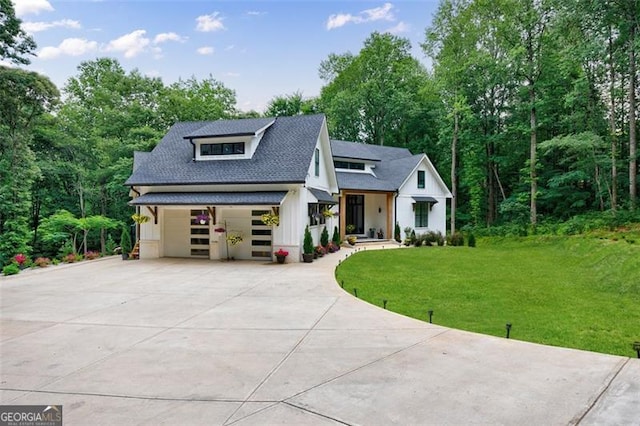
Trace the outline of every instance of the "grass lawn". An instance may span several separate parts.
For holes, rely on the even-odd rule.
[[[498,336],[506,336],[505,323],[512,323],[511,338],[546,344],[635,357],[631,343],[640,340],[640,240],[632,244],[625,241],[579,236],[575,237],[533,237],[517,239],[480,239],[476,248],[462,247],[424,247],[377,251],[360,251],[342,263],[335,272],[338,282],[344,281],[344,289],[352,293],[356,287],[359,297],[381,307],[384,299],[388,300],[387,309],[423,320],[428,320],[427,310],[434,309],[433,322],[444,326]]]

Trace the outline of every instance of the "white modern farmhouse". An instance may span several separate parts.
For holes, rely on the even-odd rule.
[[[176,123],[150,153],[135,152],[133,172],[125,184],[131,187],[132,205],[151,219],[139,227],[139,258],[178,257],[225,258],[265,260],[272,259],[274,251],[281,248],[289,252],[288,261],[301,260],[304,231],[308,224],[316,244],[325,225],[331,234],[337,225],[342,238],[347,233],[366,237],[371,236],[392,239],[395,224],[415,228],[417,233],[433,230],[445,233],[446,203],[451,194],[426,155],[413,155],[405,149],[329,140],[325,115]]]

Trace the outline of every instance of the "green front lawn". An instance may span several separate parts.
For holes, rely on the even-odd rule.
[[[344,281],[345,290],[351,292],[356,288],[360,298],[382,307],[384,299],[388,300],[387,309],[427,321],[427,310],[434,309],[433,322],[444,326],[498,336],[506,336],[505,323],[512,323],[511,338],[540,343],[636,357],[631,344],[640,340],[640,244],[589,237],[533,237],[521,239],[485,239],[478,241],[478,247],[425,247],[378,251],[360,251],[341,263],[336,272],[338,282]]]

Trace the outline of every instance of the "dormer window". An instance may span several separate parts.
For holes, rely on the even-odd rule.
[[[215,155],[213,156],[226,155],[236,155],[245,153],[245,142],[235,142],[233,143],[205,143],[200,145],[200,155],[204,156],[208,156]]]
[[[334,167],[337,169],[360,170],[365,170],[365,165],[364,163],[352,162],[335,160],[334,163]]]

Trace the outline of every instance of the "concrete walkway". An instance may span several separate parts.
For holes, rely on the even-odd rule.
[[[518,424],[554,425],[575,424],[640,424],[640,360],[532,344],[453,330],[407,318],[368,304],[342,291],[333,278],[334,267],[350,250],[344,250],[309,264],[265,264],[253,262],[215,262],[175,259],[123,262],[117,258],[82,263],[70,267],[36,271],[0,279],[0,404],[63,404],[65,425],[108,424],[221,424],[227,425],[270,424]]]

